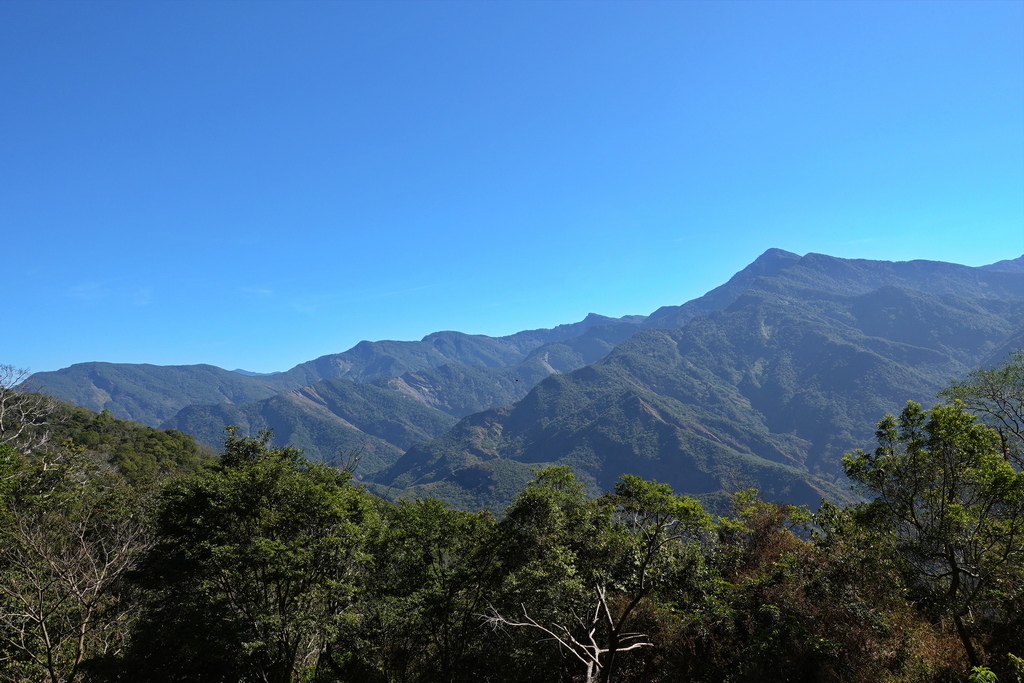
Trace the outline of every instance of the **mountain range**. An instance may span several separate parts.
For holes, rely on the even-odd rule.
[[[770,249],[719,287],[690,302],[660,308],[649,315],[612,318],[591,314],[580,322],[497,337],[438,331],[418,341],[364,341],[345,352],[323,356],[280,373],[256,374],[204,365],[182,366],[88,363],[31,376],[28,385],[67,401],[153,426],[177,429],[216,445],[228,423],[250,432],[273,428],[276,442],[304,448],[310,457],[329,461],[359,457],[357,474],[371,490],[388,497],[432,496],[462,508],[502,507],[539,466],[568,463],[594,493],[608,489],[623,472],[663,481],[714,506],[722,506],[729,492],[752,486],[774,499],[817,506],[822,497],[842,501],[852,497],[838,461],[844,452],[871,445],[875,422],[912,399],[929,405],[940,388],[974,368],[1001,361],[1010,350],[1024,346],[1024,257],[979,267],[927,261],[892,262],[848,259]]]

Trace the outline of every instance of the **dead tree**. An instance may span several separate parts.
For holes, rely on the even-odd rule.
[[[541,640],[552,640],[563,650],[578,659],[585,667],[586,683],[610,683],[615,655],[629,651],[653,645],[646,634],[623,631],[629,614],[615,614],[610,606],[604,586],[596,586],[593,608],[582,614],[572,609],[571,620],[566,623],[543,624],[529,615],[525,605],[521,605],[523,615],[521,620],[504,617],[492,606],[484,617],[485,622],[493,628],[532,628],[547,635]]]
[[[27,391],[23,385],[30,373],[26,370],[9,365],[0,365],[0,444],[7,444],[27,454],[45,445],[49,432],[45,427],[49,424],[54,414],[55,403],[53,399],[42,394]]]

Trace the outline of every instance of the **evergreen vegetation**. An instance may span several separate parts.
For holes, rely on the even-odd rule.
[[[361,454],[355,477],[389,499],[435,497],[454,507],[504,509],[539,467],[571,466],[591,496],[612,489],[623,471],[670,484],[678,492],[697,497],[711,512],[726,513],[732,491],[752,486],[771,499],[816,507],[822,498],[841,503],[853,502],[841,464],[842,454],[871,444],[873,423],[884,413],[899,413],[907,399],[926,403],[950,380],[1000,359],[1024,342],[1024,258],[980,268],[925,261],[897,262],[840,259],[818,254],[797,255],[772,248],[717,289],[682,305],[662,307],[647,317],[606,318],[592,314],[579,323],[497,337],[438,331],[418,341],[361,342],[346,352],[321,357],[278,374],[247,375],[208,366],[158,366],[90,363],[32,376],[30,385],[77,404],[191,435],[212,446],[219,443],[225,426],[238,425],[244,435],[273,430],[270,446],[302,448],[307,458],[337,464],[340,452]],[[984,402],[967,407],[985,416]]]
[[[250,438],[229,430],[220,459],[211,457],[190,437],[54,404],[6,384],[0,391],[0,681],[276,681],[457,682],[858,681],[1020,681],[1024,673],[1024,480],[1019,459],[1022,355],[949,387],[950,402],[926,410],[911,401],[898,417],[885,416],[877,427],[878,449],[848,454],[844,467],[870,501],[817,511],[771,502],[752,490],[733,491],[727,513],[713,515],[699,501],[637,475],[623,475],[611,490],[593,498],[568,466],[539,468],[501,514],[454,510],[435,500],[387,502],[354,483],[349,471],[309,461],[293,448],[272,446],[268,432]]]
[[[1023,274],[924,261],[899,263],[838,259],[813,253],[800,258],[771,250],[719,288],[682,306],[654,312],[639,331],[592,365],[544,378],[517,403],[467,416],[441,437],[409,449],[393,466],[367,477],[395,496],[435,495],[452,504],[485,500],[499,510],[511,501],[493,463],[517,462],[526,468],[569,464],[593,494],[613,488],[618,474],[626,472],[669,483],[676,491],[697,497],[715,512],[726,513],[728,492],[754,486],[767,498],[816,507],[821,499],[852,503],[841,463],[842,454],[871,444],[873,425],[883,413],[898,413],[907,399],[925,403],[953,377],[964,377],[973,369],[1005,357],[1007,344],[1024,339],[1024,278]]]

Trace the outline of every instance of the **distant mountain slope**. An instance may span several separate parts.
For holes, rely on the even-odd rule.
[[[428,405],[460,418],[475,412],[513,403],[523,397],[538,382],[552,373],[565,372],[577,369],[602,358],[618,344],[640,329],[639,325],[627,323],[610,325],[596,325],[576,337],[538,346],[519,364],[507,367],[475,367],[453,364],[403,374],[398,377],[375,380],[375,384],[392,389]]]
[[[981,266],[982,269],[1009,272],[1024,272],[1024,255],[1015,259],[1002,260],[992,264]]]
[[[500,368],[522,363],[532,351],[545,344],[567,340],[580,335],[595,326],[636,325],[643,316],[629,316],[619,319],[590,314],[582,321],[553,328],[524,331],[504,337],[491,337],[453,332],[436,332],[419,341],[365,341],[342,353],[329,355],[301,364],[286,372],[259,375],[228,371],[211,365],[165,366],[97,362],[77,364],[57,371],[35,373],[28,381],[29,386],[69,402],[95,410],[109,409],[115,416],[157,427],[189,405],[234,404],[249,403],[326,379],[342,378],[364,382],[452,364],[486,368]]]
[[[157,427],[188,404],[245,403],[269,397],[290,387],[267,376],[247,376],[209,365],[165,366],[93,362],[76,364],[58,371],[34,373],[25,384],[30,387],[57,397],[65,401],[97,411],[108,409],[114,416]]]
[[[611,318],[591,313],[582,321],[553,328],[523,331],[503,337],[493,337],[448,331],[431,333],[419,341],[397,341],[361,342],[348,351],[327,355],[299,365],[280,375],[282,379],[306,384],[325,378],[341,378],[364,382],[454,364],[472,367],[501,368],[519,364],[535,349],[547,343],[562,341],[578,336],[597,325],[634,324],[643,320],[643,316],[627,316],[621,319]]]
[[[776,281],[777,287],[787,290],[806,290],[844,295],[865,293],[889,285],[939,294],[954,294],[965,298],[1002,299],[1020,298],[1022,282],[1018,273],[970,267],[957,264],[920,260],[897,262],[839,258],[821,254],[808,253],[794,266],[781,271],[774,278],[765,278],[764,286]]]
[[[370,385],[335,379],[325,380],[259,401],[240,405],[188,406],[163,425],[193,435],[203,442],[217,445],[223,438],[225,425],[238,425],[245,434],[254,434],[262,429],[274,430],[274,443],[302,448],[308,457],[329,462],[337,461],[340,452],[346,454],[360,452],[362,459],[356,474],[364,475],[390,465],[412,445],[438,436],[454,424],[455,418],[393,391]]]
[[[735,488],[757,486],[766,496],[815,505],[822,495],[838,500],[849,494],[837,463],[844,450],[871,445],[874,424],[884,412],[898,410],[908,398],[930,403],[936,390],[975,367],[993,364],[1024,342],[1024,257],[979,268],[927,261],[892,262],[851,259],[770,249],[723,285],[685,304],[660,308],[651,315],[608,318],[592,314],[578,323],[496,337],[439,331],[418,341],[363,342],[344,352],[321,357],[280,373],[261,375],[212,367],[85,363],[30,378],[31,385],[69,401],[148,424],[171,426],[217,445],[225,424],[237,424],[249,433],[272,427],[276,443],[303,447],[311,457],[333,460],[339,451],[363,450],[360,473],[376,491],[389,496],[433,495],[463,507],[500,506],[530,477],[530,469],[548,463],[570,463],[595,492],[610,486],[624,471],[668,482],[678,491],[699,495],[714,505]]]
[[[743,293],[733,290],[727,309],[696,316],[680,330],[648,329],[623,342],[603,360],[571,373],[546,378],[513,407],[470,415],[438,440],[412,448],[395,465],[373,478],[390,495],[440,495],[456,503],[470,501],[502,506],[508,477],[521,478],[523,469],[548,463],[570,464],[597,489],[607,488],[626,471],[670,483],[677,490],[712,498],[739,485],[755,485],[770,496],[814,505],[823,494],[833,498],[844,495],[838,460],[845,450],[870,446],[874,425],[884,412],[897,411],[908,398],[928,403],[940,387],[974,367],[1024,331],[1024,275],[922,261],[899,263],[843,260],[811,254],[794,263],[785,253],[768,255],[779,267],[751,279]]]
[[[578,337],[538,346],[522,364],[509,367],[479,367],[451,364],[363,384],[341,379],[326,380],[246,405],[188,406],[163,425],[195,435],[205,443],[216,444],[222,439],[224,426],[234,423],[250,434],[265,428],[274,429],[274,444],[302,447],[310,458],[332,461],[340,451],[364,451],[358,474],[363,477],[391,464],[414,443],[433,439],[455,423],[455,418],[518,400],[536,383],[553,372],[576,369],[602,357],[618,343],[639,329],[638,325],[625,323],[592,326]]]

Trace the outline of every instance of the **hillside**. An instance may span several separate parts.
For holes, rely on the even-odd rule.
[[[179,366],[85,363],[31,377],[31,385],[72,402],[149,424],[182,430],[209,444],[220,444],[225,424],[237,424],[247,433],[274,429],[274,445],[291,444],[328,463],[360,451],[359,478],[387,497],[436,496],[463,507],[503,507],[539,465],[571,464],[593,494],[605,490],[625,471],[658,480],[717,505],[726,493],[752,485],[770,497],[814,505],[823,497],[840,500],[850,496],[837,462],[844,452],[869,444],[876,420],[912,399],[928,404],[938,389],[974,368],[997,362],[1024,343],[1024,257],[977,268],[929,261],[890,262],[840,258],[770,249],[719,287],[685,304],[661,307],[649,316],[606,317],[593,314],[576,323],[494,337],[449,331],[430,334],[418,341],[363,341],[343,353],[326,355],[272,375],[228,371],[208,365]]]
[[[76,364],[58,371],[34,373],[26,383],[28,387],[95,411],[108,410],[116,417],[157,427],[184,407],[193,404],[246,403],[270,397],[283,390],[298,388],[271,376],[253,376],[240,374],[210,365],[161,366],[141,364],[89,362]]]
[[[504,367],[485,367],[451,364],[414,372],[406,372],[399,376],[374,380],[374,384],[391,389],[458,418],[494,407],[511,404],[524,397],[537,382],[551,374],[575,370],[603,358],[619,343],[627,339],[640,329],[638,323],[598,324],[575,337],[547,343],[533,349],[521,363]]]
[[[373,478],[390,495],[435,495],[459,504],[488,502],[501,508],[509,477],[521,482],[532,466],[571,464],[594,491],[606,490],[622,471],[667,482],[677,490],[711,499],[742,486],[754,485],[770,496],[808,504],[845,495],[838,462],[843,452],[870,445],[874,423],[886,412],[896,412],[909,399],[932,403],[936,391],[1020,338],[1024,325],[1024,274],[928,262],[893,263],[846,260],[812,254],[793,262],[788,255],[770,252],[766,257],[789,265],[763,270],[740,295],[733,289],[727,309],[696,316],[679,329],[646,329],[621,344],[602,361],[568,374],[546,378],[515,406],[466,417],[445,436],[410,450],[392,467]]]
[[[156,427],[173,418],[178,411],[191,405],[246,404],[309,385],[324,379],[345,379],[364,382],[455,364],[476,368],[501,368],[516,365],[526,360],[532,351],[545,344],[562,342],[583,334],[593,327],[626,324],[632,326],[643,320],[643,316],[627,316],[620,319],[591,314],[582,321],[553,328],[523,331],[504,337],[492,337],[451,332],[439,332],[428,335],[419,341],[364,341],[344,352],[328,355],[300,364],[285,372],[266,374],[239,373],[208,365],[162,366],[139,364],[94,362],[76,364],[62,370],[34,373],[26,383],[31,388],[97,411],[106,409],[116,416]]]
[[[346,380],[331,379],[322,381],[259,401],[240,405],[227,404],[187,407],[166,423],[165,427],[192,434],[202,442],[213,444],[223,441],[225,425],[237,425],[244,434],[255,434],[264,429],[274,430],[274,441],[303,449],[309,458],[334,463],[357,454],[360,458],[357,476],[375,472],[391,464],[414,444],[439,436],[454,424],[455,418],[393,391],[366,384],[360,384]]]

